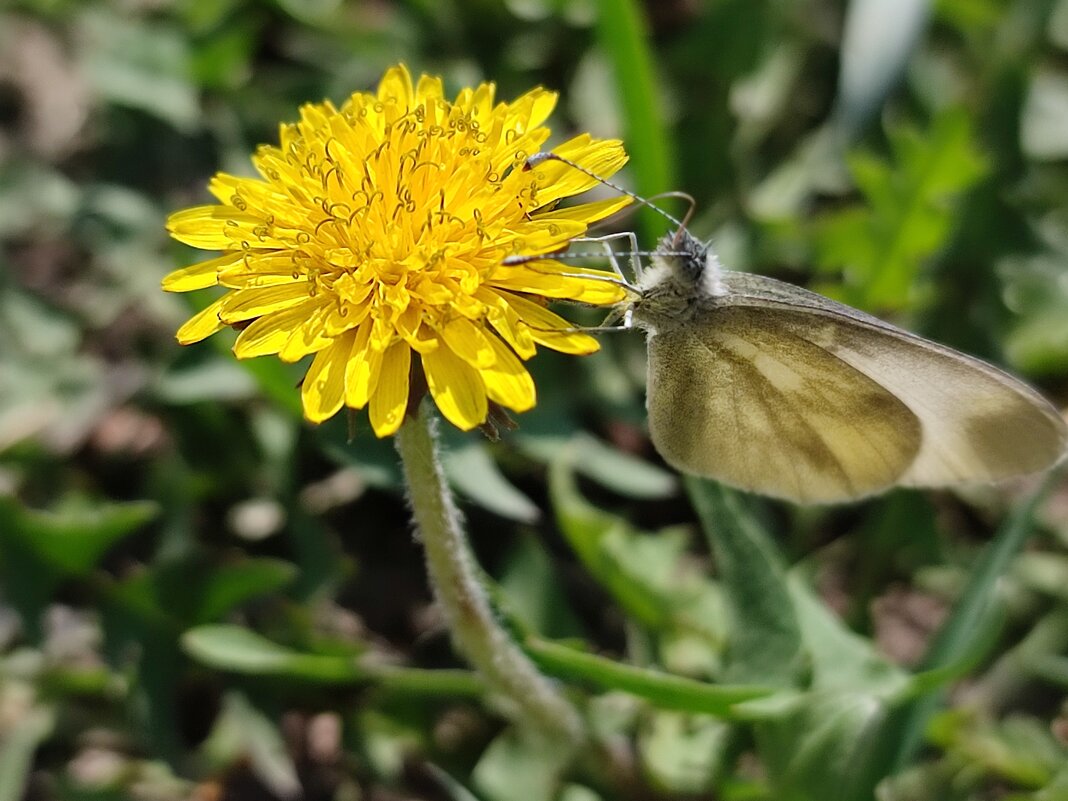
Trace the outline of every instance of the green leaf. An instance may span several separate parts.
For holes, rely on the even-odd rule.
[[[208,666],[244,674],[289,677],[318,682],[357,682],[369,679],[369,673],[352,657],[301,653],[277,644],[246,628],[230,625],[204,625],[186,631],[182,636],[182,647],[191,657]]]
[[[537,536],[530,534],[521,534],[514,549],[510,554],[499,581],[500,588],[506,596],[510,614],[518,614],[523,621],[525,629],[530,629],[550,637],[565,638],[579,635],[582,630],[581,624],[558,585],[558,566],[552,560]]]
[[[763,683],[774,686],[791,687],[801,678],[805,662],[800,626],[781,559],[770,539],[753,517],[746,512],[737,493],[713,482],[687,477],[685,483],[713,553],[729,618],[726,679]]]
[[[841,47],[841,61],[836,102],[836,120],[845,139],[851,139],[878,110],[883,101],[900,77],[927,21],[931,0],[907,0],[890,5],[878,0],[852,0],[848,5]]]
[[[750,715],[759,721],[755,728],[759,754],[768,766],[769,778],[779,797],[813,799],[824,801],[865,801],[872,793],[872,745],[889,708],[902,694],[913,689],[906,674],[877,654],[871,642],[848,629],[812,592],[797,575],[793,574],[786,580],[806,653],[811,665],[811,689],[801,694],[776,696],[739,705],[735,710],[736,715]],[[939,678],[947,682],[955,673]]]
[[[73,500],[54,513],[25,508],[11,497],[0,497],[0,575],[6,596],[20,613],[31,639],[36,639],[40,632],[40,614],[65,579],[87,576],[113,544],[136,531],[157,515],[158,507],[150,502],[112,503],[94,505]]]
[[[532,523],[540,519],[540,510],[530,499],[507,480],[485,446],[480,443],[469,443],[463,446],[446,451],[444,457],[444,468],[450,483],[462,494],[480,506],[505,518],[524,523]]]
[[[52,734],[55,723],[55,715],[52,710],[41,707],[34,707],[21,717],[16,725],[11,725],[12,721],[5,723],[5,736],[0,743],[0,801],[18,801],[26,797],[27,781],[34,764],[34,755],[38,747]]]
[[[680,627],[703,633],[711,642],[718,639],[718,621],[705,615],[709,584],[693,571],[687,571],[683,565],[688,537],[683,531],[664,531],[655,536],[640,534],[625,519],[593,507],[578,494],[566,455],[550,466],[550,494],[558,526],[585,567],[635,620],[652,629]]]
[[[544,673],[561,679],[583,681],[605,691],[618,690],[645,699],[661,709],[705,714],[729,719],[736,717],[731,710],[735,705],[755,699],[768,697],[774,692],[773,688],[750,685],[726,685],[705,683],[668,673],[633,666],[537,638],[529,637],[523,642],[523,648]]]
[[[179,130],[189,134],[200,124],[201,113],[197,95],[192,85],[192,67],[187,39],[179,29],[95,7],[81,17],[81,34],[95,45],[87,49],[85,72],[100,96],[114,103],[142,110],[169,123]]]
[[[130,576],[114,587],[111,592],[111,599],[127,612],[135,614],[144,623],[163,629],[180,629],[193,624],[213,622],[234,608],[254,598],[277,591],[293,582],[297,569],[286,561],[266,558],[254,559],[240,558],[232,563],[206,564],[204,554],[178,560],[159,560],[149,569]]]
[[[117,541],[135,532],[157,516],[158,508],[155,503],[146,501],[94,504],[73,501],[53,512],[31,510],[20,505],[11,497],[0,497],[0,543],[8,544],[18,542],[49,566],[64,575],[83,576],[89,573],[108,549]]]
[[[885,697],[891,697],[905,690],[908,684],[906,673],[876,653],[872,641],[853,632],[838,619],[836,615],[821,602],[797,575],[791,575],[788,581],[790,593],[800,626],[805,650],[811,663],[811,685],[812,689],[839,692],[853,691],[875,693]]]
[[[450,801],[481,801],[474,794],[448,773],[437,765],[427,762],[424,767],[445,790]]]
[[[482,682],[471,671],[455,670],[429,670],[400,667],[381,663],[369,657],[345,656],[301,652],[278,644],[247,628],[231,625],[205,625],[188,630],[181,636],[182,649],[194,659],[207,666],[244,675],[272,676],[317,683],[340,684],[371,682],[383,690],[410,697],[431,696],[479,696],[485,691]]]
[[[1036,161],[1058,161],[1068,156],[1068,142],[1063,135],[1068,122],[1068,78],[1059,70],[1037,70],[1032,77],[1023,108],[1021,112],[1020,129],[1021,147],[1026,155]]]
[[[886,714],[886,701],[870,693],[827,690],[809,693],[785,715],[774,721],[760,724],[755,727],[758,752],[766,765],[776,798],[818,801],[871,801],[874,784],[869,782],[865,768],[871,745]]]
[[[279,590],[292,582],[296,576],[296,568],[291,563],[275,559],[245,559],[233,565],[221,565],[208,571],[203,582],[196,588],[197,607],[194,620],[207,623],[221,618],[227,612],[253,598]]]
[[[1033,375],[1053,375],[1061,373],[1068,367],[1068,294],[1063,291],[1060,284],[1064,270],[1064,258],[1057,253],[1037,256],[1007,259],[999,267],[1007,303],[1020,312],[1015,318],[1004,342],[1004,352],[1010,364],[1016,368]]]
[[[824,218],[817,233],[817,249],[822,269],[844,271],[847,285],[826,290],[853,305],[875,309],[901,309],[913,303],[923,264],[948,243],[957,221],[956,207],[962,195],[975,185],[989,170],[987,159],[978,147],[970,118],[963,110],[948,110],[936,117],[925,132],[901,126],[887,131],[893,153],[888,161],[859,151],[848,158],[856,184],[865,197],[866,205],[838,210]]]
[[[558,789],[562,772],[571,758],[569,750],[543,738],[525,735],[515,728],[510,728],[494,740],[482,755],[472,772],[473,781],[479,796],[487,801],[551,801]]]
[[[638,746],[643,768],[656,787],[667,793],[693,795],[712,792],[725,760],[731,729],[726,723],[710,718],[699,718],[675,712],[660,712],[648,718],[639,735]]]
[[[203,748],[209,758],[219,769],[247,760],[254,775],[278,798],[299,798],[302,790],[295,765],[290,755],[277,722],[270,719],[241,693],[231,692],[224,697],[222,710]]]
[[[948,758],[958,764],[968,765],[970,771],[987,775],[997,780],[1034,790],[1044,787],[1055,780],[1059,771],[1068,763],[1068,748],[1054,737],[1046,723],[1030,716],[1012,715],[1000,720],[990,720],[959,709],[937,715],[929,727],[931,740],[939,747],[946,750]]]
[[[579,434],[567,438],[546,436],[522,436],[518,438],[519,445],[528,454],[549,464],[565,460],[574,471],[623,496],[638,499],[659,499],[673,496],[678,490],[678,481],[674,475],[630,454],[624,453],[589,435]]]
[[[162,375],[155,385],[156,394],[163,402],[172,405],[210,401],[226,401],[243,400],[254,396],[256,385],[249,372],[233,359],[232,354],[226,354],[180,370],[173,370]]]

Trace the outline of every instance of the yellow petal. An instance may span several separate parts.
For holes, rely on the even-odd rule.
[[[541,88],[530,91],[527,96],[534,96],[529,119],[527,123],[528,129],[536,127],[542,124],[551,114],[555,107],[558,96],[555,92],[549,91]]]
[[[407,108],[412,104],[413,91],[410,73],[405,66],[401,64],[389,68],[380,81],[377,94],[379,100],[384,102],[393,101],[402,107]]]
[[[411,350],[407,344],[402,341],[397,341],[388,348],[383,355],[377,386],[370,399],[369,420],[377,437],[381,438],[394,434],[403,422],[408,403]]]
[[[475,295],[487,307],[487,318],[496,331],[521,358],[528,359],[536,353],[535,342],[528,328],[522,321],[517,311],[508,304],[502,295],[487,287],[480,287]]]
[[[492,111],[495,92],[495,84],[491,83],[482,83],[477,87],[472,96],[471,107],[475,117],[483,125]]]
[[[485,387],[480,374],[447,347],[441,347],[431,353],[422,355],[422,362],[431,394],[444,417],[462,430],[469,430],[481,424],[486,418],[488,407]]]
[[[243,249],[247,247],[266,247],[279,248],[287,246],[273,236],[271,227],[258,217],[240,211],[233,206],[215,205],[194,207],[174,213],[168,218],[167,227],[173,238],[194,247],[211,250]]]
[[[318,352],[303,380],[301,392],[305,418],[314,423],[319,423],[331,417],[338,412],[343,403],[345,391],[345,379],[346,365],[355,335],[350,333],[339,338],[328,347]]]
[[[244,253],[233,266],[220,272],[218,279],[221,285],[236,289],[242,289],[287,284],[307,277],[305,268],[299,266],[292,251],[252,251]]]
[[[299,323],[278,353],[280,359],[290,363],[298,361],[309,354],[318,352],[332,343],[338,335],[359,324],[360,320],[352,320],[341,315],[335,299],[327,296],[324,304],[316,308]],[[352,322],[352,326],[348,326],[347,322]]]
[[[430,101],[439,99],[444,96],[442,82],[441,78],[424,74],[419,79],[416,90],[416,104],[424,104]]]
[[[574,331],[574,324],[537,304],[525,298],[507,293],[501,293],[507,302],[528,326],[532,337],[538,343],[555,350],[569,354],[586,355],[597,351],[599,347],[597,340],[586,334]]]
[[[473,366],[480,369],[491,366],[495,360],[495,353],[490,341],[493,337],[487,337],[481,327],[462,317],[454,317],[441,329],[441,335],[447,345],[454,353]]]
[[[278,353],[290,337],[310,315],[323,306],[329,300],[317,297],[291,309],[261,317],[253,322],[241,332],[236,341],[233,349],[236,356],[242,359]]]
[[[627,298],[627,291],[614,273],[583,269],[549,260],[526,263],[514,268],[507,267],[498,269],[490,281],[490,285],[516,292],[523,292],[553,298],[568,299],[592,305],[613,305]]]
[[[413,351],[420,354],[430,353],[439,348],[441,340],[439,333],[423,321],[412,335],[402,335],[402,337]],[[398,329],[398,334],[402,333]]]
[[[553,149],[554,152],[580,165],[594,175],[603,178],[609,178],[627,162],[627,156],[619,140],[595,140],[588,134],[582,134]],[[598,180],[560,161],[548,160],[533,168],[538,184],[537,200],[540,207],[562,198],[578,194],[598,185]]]
[[[534,407],[536,400],[536,391],[534,381],[524,366],[507,345],[495,336],[488,337],[495,354],[495,361],[494,365],[481,371],[488,397],[497,403],[518,412],[526,411]]]
[[[346,397],[345,402],[348,407],[359,409],[365,406],[374,393],[377,386],[382,363],[383,351],[370,346],[373,321],[367,320],[357,329],[346,369],[345,384]]]
[[[567,220],[580,222],[588,224],[604,219],[630,204],[633,200],[628,196],[624,196],[552,210],[544,213],[540,212],[535,215],[536,220]]]
[[[195,290],[218,285],[220,273],[231,268],[242,260],[241,252],[231,252],[218,257],[177,270],[170,273],[162,279],[161,286],[164,291],[175,292],[182,292]]]
[[[177,341],[185,346],[202,340],[222,329],[226,325],[218,318],[226,295],[210,305],[190,319],[180,327],[176,335]]]
[[[235,193],[241,195],[248,193],[258,195],[271,191],[269,185],[259,179],[239,176],[223,172],[218,172],[209,180],[208,191],[222,204],[232,204]]]
[[[515,230],[495,238],[500,245],[510,244],[517,253],[549,253],[566,246],[571,240],[584,234],[587,227],[584,223],[566,219],[552,220],[544,220],[540,217],[524,221],[515,226]]]
[[[304,302],[310,297],[310,284],[305,280],[280,285],[238,290],[229,293],[225,299],[220,316],[223,322],[230,323],[243,321],[286,309]]]

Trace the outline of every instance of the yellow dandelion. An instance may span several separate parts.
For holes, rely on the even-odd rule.
[[[463,430],[485,422],[490,401],[520,413],[535,406],[535,386],[522,361],[534,355],[537,344],[565,353],[588,354],[598,349],[597,342],[545,307],[546,299],[567,299],[597,306],[620,302],[625,292],[601,271],[576,269],[548,258],[505,265],[509,255],[558,253],[589,226],[627,204],[627,197],[557,209],[559,200],[591,189],[596,180],[556,160],[527,169],[527,159],[542,148],[551,131],[543,124],[555,105],[556,95],[539,87],[510,103],[494,103],[493,83],[461,91],[453,102],[445,99],[440,78],[423,75],[415,86],[403,64],[387,70],[375,94],[354,93],[339,109],[329,102],[302,106],[298,123],[280,125],[280,146],[261,145],[252,160],[260,178],[216,174],[208,188],[219,204],[189,208],[171,215],[167,228],[176,240],[223,255],[173,272],[162,281],[164,290],[180,292],[220,285],[230,291],[180,327],[176,338],[184,345],[200,341],[228,325],[244,326],[233,347],[238,359],[275,354],[288,363],[315,354],[301,387],[304,414],[311,422],[323,422],[344,407],[369,408],[370,423],[379,438],[396,432],[415,393],[425,384],[443,416]],[[611,176],[627,161],[620,142],[579,135],[552,151],[600,176]]]

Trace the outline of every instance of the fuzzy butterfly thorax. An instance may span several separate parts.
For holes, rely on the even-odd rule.
[[[685,229],[664,236],[660,241],[650,268],[643,273],[639,282],[641,297],[633,303],[633,319],[637,325],[654,333],[665,332],[690,322],[699,309],[713,299],[725,296],[728,292],[721,280],[722,270],[717,257],[706,244],[696,239]]]

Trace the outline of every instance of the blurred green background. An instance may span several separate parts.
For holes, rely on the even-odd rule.
[[[638,335],[613,337],[590,359],[535,357],[540,402],[500,444],[449,432],[447,465],[502,614],[528,652],[581,706],[594,735],[573,765],[522,737],[454,655],[428,591],[405,511],[392,446],[369,437],[363,420],[350,444],[344,416],[316,429],[300,420],[296,370],[271,358],[236,363],[224,333],[190,349],[175,344],[173,330],[209,297],[166,296],[157,289],[162,275],[201,256],[166,239],[166,213],[207,200],[205,182],[216,169],[249,174],[248,155],[303,103],[369,89],[395,61],[443,76],[450,91],[489,78],[507,100],[538,83],[560,91],[555,141],[579,131],[624,138],[633,160],[621,179],[646,195],[681,189],[696,198],[695,234],[710,237],[725,263],[807,285],[1015,370],[1063,407],[1068,394],[1068,8],[1067,0],[675,0],[641,3],[612,0],[308,0],[8,0],[0,12],[0,799],[402,799],[513,801],[645,799],[870,799],[1068,799],[1068,484],[1055,478],[1036,502],[1037,481],[956,493],[899,492],[852,507],[799,509],[680,480],[660,463],[644,432],[643,346]],[[624,221],[650,246],[665,224],[646,212]]]

